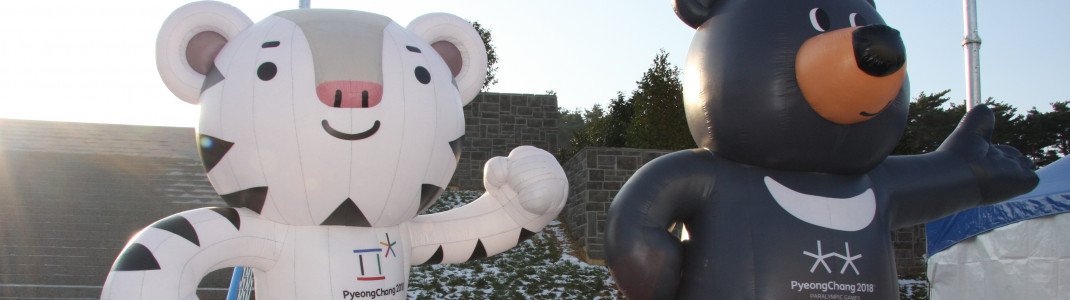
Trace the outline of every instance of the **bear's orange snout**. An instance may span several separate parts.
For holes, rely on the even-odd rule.
[[[812,108],[825,119],[838,124],[847,125],[866,121],[879,114],[897,96],[905,81],[905,50],[898,31],[885,25],[869,25],[871,26],[845,28],[817,35],[804,42],[796,56],[796,78],[803,96]]]

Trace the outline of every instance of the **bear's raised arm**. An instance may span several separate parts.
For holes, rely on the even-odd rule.
[[[679,238],[671,234],[667,229],[673,224],[686,218],[689,211],[705,199],[704,195],[712,192],[715,181],[714,171],[703,168],[712,166],[708,161],[713,155],[704,149],[680,151],[657,158],[639,169],[620,190],[610,207],[606,231],[606,252],[607,262],[619,286],[630,298],[645,299],[674,299],[681,277],[684,245]]]
[[[994,113],[984,105],[979,105],[970,111],[955,130],[936,151],[922,155],[892,156],[871,173],[876,181],[890,191],[892,204],[890,213],[893,229],[930,221],[967,208],[999,202],[1032,190],[1039,180],[1034,172],[1032,162],[1017,150],[1009,146],[991,144],[991,138],[994,127]]]

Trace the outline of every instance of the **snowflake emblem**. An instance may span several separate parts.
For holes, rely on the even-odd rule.
[[[822,266],[829,274],[833,273],[826,260],[827,259],[834,257],[844,260],[844,263],[840,271],[840,274],[844,274],[849,266],[857,275],[861,275],[854,262],[862,257],[862,254],[852,255],[851,254],[849,243],[845,242],[845,254],[840,254],[836,252],[823,253],[822,246],[820,239],[816,241],[817,247],[816,254],[808,251],[804,251],[801,253],[816,260],[810,269],[810,273],[814,273],[817,269],[818,266]]]

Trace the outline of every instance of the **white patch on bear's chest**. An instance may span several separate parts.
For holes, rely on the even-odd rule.
[[[844,231],[858,231],[868,226],[875,217],[876,207],[876,200],[872,188],[867,189],[858,195],[848,198],[833,198],[806,194],[795,191],[781,184],[770,177],[766,176],[764,182],[770,194],[783,209],[793,216],[803,221],[820,227]]]

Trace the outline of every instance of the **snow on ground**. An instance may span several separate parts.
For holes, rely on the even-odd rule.
[[[555,220],[540,233],[510,250],[482,260],[462,264],[413,267],[409,280],[409,299],[416,299],[589,299],[621,299],[606,268],[588,264],[567,253],[571,247],[562,225]],[[442,211],[465,204],[477,198],[483,192],[462,191],[445,193],[438,204],[430,209],[429,213]]]
[[[921,299],[929,299],[928,294],[929,282],[923,279],[910,279],[902,278],[898,280],[899,286],[900,298],[904,300]]]
[[[537,235],[512,249],[486,259],[460,264],[423,266],[413,267],[410,273],[408,299],[623,299],[606,267],[588,264],[568,253],[574,249],[561,222],[553,221]],[[469,203],[481,195],[482,191],[447,191],[427,213],[440,212]],[[902,299],[927,299],[927,281],[912,279],[900,279],[899,284]]]

